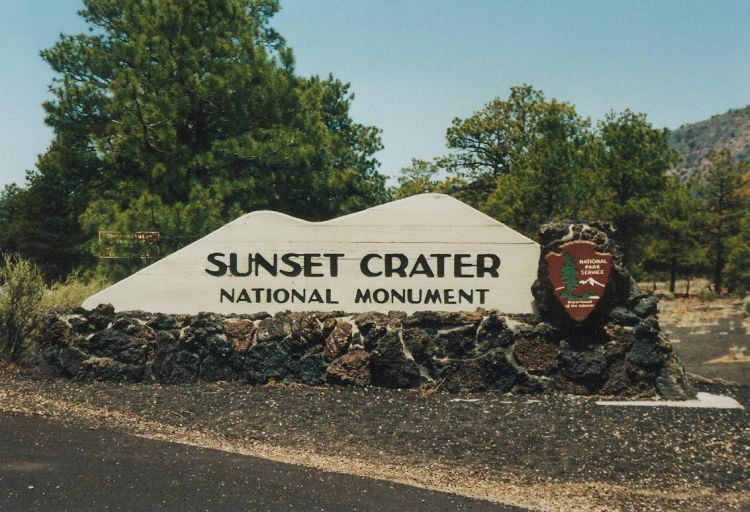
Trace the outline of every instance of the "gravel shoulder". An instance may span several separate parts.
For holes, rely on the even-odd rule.
[[[750,377],[745,366],[731,371],[738,386],[702,386],[698,389],[736,397],[747,409],[741,410],[646,408],[616,408],[596,406],[593,398],[553,396],[529,397],[492,394],[431,394],[375,388],[317,387],[282,385],[255,387],[238,384],[145,385],[104,383],[78,384],[63,380],[43,380],[6,365],[0,367],[0,412],[40,415],[63,423],[118,430],[142,437],[172,441],[355,475],[373,477],[536,510],[737,510],[750,509],[750,412]],[[712,343],[711,334],[681,332],[675,347],[686,359],[691,372],[691,346]]]

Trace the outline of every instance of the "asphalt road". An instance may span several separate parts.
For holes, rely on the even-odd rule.
[[[141,439],[114,431],[96,430],[61,424],[44,418],[0,414],[0,511],[143,511],[164,510],[184,512],[191,511],[439,511],[512,511],[519,509],[372,479],[327,472],[250,457],[165,442]]]

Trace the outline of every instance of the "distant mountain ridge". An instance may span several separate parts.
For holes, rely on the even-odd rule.
[[[677,166],[678,173],[684,177],[692,175],[703,165],[710,150],[716,148],[726,148],[730,150],[734,158],[750,160],[750,105],[743,108],[730,110],[725,113],[712,116],[708,119],[694,123],[683,125],[669,133],[670,144],[682,155],[683,159]]]

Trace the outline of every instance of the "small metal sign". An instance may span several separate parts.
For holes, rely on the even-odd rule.
[[[158,257],[159,253],[159,247],[160,233],[152,231],[140,231],[128,233],[112,231],[98,231],[99,251],[99,258],[106,259],[122,259],[133,258],[152,259]]]
[[[587,241],[574,241],[560,245],[560,253],[548,253],[545,258],[547,263],[548,275],[556,296],[571,318],[577,322],[583,322],[594,309],[603,295],[609,279],[612,263],[612,254],[597,252],[597,244]]]

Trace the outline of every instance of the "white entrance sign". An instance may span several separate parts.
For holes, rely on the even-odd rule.
[[[204,311],[226,314],[287,311],[343,311],[353,313],[369,311],[464,311],[478,308],[497,309],[507,313],[532,313],[531,285],[536,278],[540,248],[534,241],[450,196],[438,194],[424,194],[396,201],[324,222],[309,222],[273,211],[258,211],[244,215],[189,245],[87,299],[83,305],[90,309],[101,303],[111,303],[118,311],[137,310],[175,314],[193,314]]]

